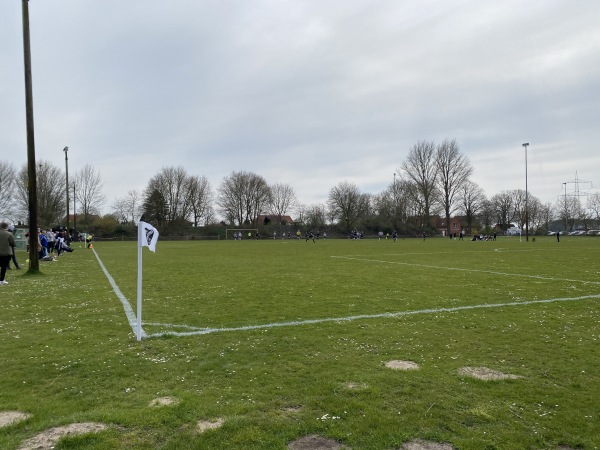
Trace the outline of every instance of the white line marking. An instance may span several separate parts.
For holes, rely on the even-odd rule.
[[[387,318],[391,318],[421,314],[434,314],[446,312],[453,312],[476,309],[506,307],[537,304],[595,299],[600,298],[600,294],[568,298],[561,298],[494,304],[484,304],[447,308],[429,309],[391,313],[386,313],[367,315],[361,315],[338,318],[328,318],[274,323],[258,325],[225,328],[202,328],[192,331],[186,331],[182,332],[170,331],[148,334],[148,337],[177,336],[183,336],[204,335],[214,333],[256,330],[280,327],[286,327],[307,325],[331,322],[347,322],[364,319]],[[176,327],[179,325],[161,324],[160,325]]]
[[[392,264],[437,269],[443,269],[453,271],[475,272],[514,277],[518,277],[538,279],[552,281],[566,281],[587,284],[600,285],[600,282],[594,281],[579,280],[563,278],[554,278],[537,275],[532,275],[516,273],[506,273],[480,269],[462,268],[413,263],[394,261],[377,260],[373,259],[345,256],[332,256],[332,258],[344,259],[378,263]]]
[[[95,249],[96,248],[92,248],[93,253],[97,259],[100,266],[112,287],[114,292],[121,302],[125,311],[128,320],[134,334],[136,336],[137,318],[131,307],[131,306],[127,299],[121,291],[114,280],[108,272],[101,260]],[[142,328],[142,338],[148,337]]]
[[[147,326],[157,326],[173,328],[182,328],[192,330],[183,332],[169,331],[147,334],[142,328],[142,338],[169,336],[183,336],[204,335],[213,333],[243,331],[315,324],[333,322],[348,322],[358,320],[381,318],[390,318],[421,314],[433,314],[487,308],[494,308],[582,300],[600,298],[600,294],[586,296],[561,298],[492,304],[484,304],[446,308],[428,309],[366,315],[360,315],[338,318],[326,318],[274,323],[236,327],[210,328],[204,328],[185,325],[158,323],[146,323]],[[587,281],[549,278],[540,276],[519,274],[512,274],[474,269],[467,269],[399,262],[385,261],[351,257],[331,256],[335,258],[415,266],[439,269],[480,272],[508,276],[519,276],[533,278],[596,284],[600,283]],[[128,301],[104,266],[96,250],[91,248],[101,268],[122,304],[134,335],[136,334],[137,318]]]

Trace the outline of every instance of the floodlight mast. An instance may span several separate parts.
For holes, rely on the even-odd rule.
[[[69,215],[70,215],[69,204],[69,191],[68,168],[68,153],[69,147],[65,146],[63,150],[65,154],[66,184],[66,233],[65,240],[68,244],[70,241],[69,236],[70,238],[69,224],[70,220]]]
[[[527,151],[529,144],[530,143],[523,143],[522,145],[525,149],[525,188],[526,186],[525,193],[525,217],[526,237],[526,241],[528,241],[529,234],[528,233],[528,186],[527,163]]]
[[[33,108],[32,79],[30,39],[29,20],[28,0],[22,0],[23,45],[24,53],[24,64],[26,107],[27,162],[28,174],[27,180],[28,198],[29,228],[29,271],[39,272],[39,255],[37,249],[38,236],[37,231],[38,227],[37,216],[38,212],[37,207],[37,179],[35,155],[34,123]]]
[[[565,233],[567,233],[568,229],[568,218],[567,199],[567,182],[563,182],[565,183],[561,183],[564,185],[565,195],[564,193],[565,212]]]

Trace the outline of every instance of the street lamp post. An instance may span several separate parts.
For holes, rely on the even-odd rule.
[[[522,144],[525,150],[525,182],[526,186],[525,193],[525,217],[526,237],[526,241],[528,241],[528,186],[527,165],[527,151],[529,144],[530,143],[524,143]]]
[[[73,182],[73,200],[74,204],[73,207],[74,217],[73,224],[74,234],[76,231],[76,189],[75,182]]]
[[[393,175],[393,218],[394,216],[393,223],[394,229],[398,229],[396,227],[396,221],[398,217],[397,204],[397,193],[396,176],[396,172],[394,172]]]
[[[568,226],[568,218],[567,199],[567,184],[566,182],[561,184],[565,185],[564,186],[565,192],[564,196],[565,202],[565,233],[567,232]]]
[[[65,238],[68,244],[70,235],[69,230],[69,217],[70,213],[69,206],[69,192],[68,169],[68,146],[65,146],[63,150],[65,153],[65,157],[66,179],[66,236]]]

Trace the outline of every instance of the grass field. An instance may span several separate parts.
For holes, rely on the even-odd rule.
[[[0,428],[0,449],[15,449],[30,438],[50,428],[93,421],[109,425],[103,432],[62,438],[55,449],[283,449],[302,436],[315,435],[333,439],[351,449],[395,449],[414,439],[449,443],[458,449],[520,449],[597,448],[600,444],[600,239],[591,237],[541,238],[526,243],[517,237],[488,242],[462,242],[443,239],[384,241],[321,240],[316,243],[294,240],[158,242],[156,255],[144,249],[143,329],[147,337],[138,343],[123,304],[128,301],[135,313],[137,273],[137,244],[96,242],[93,250],[80,248],[52,263],[41,263],[42,276],[9,270],[6,286],[0,287],[0,411],[20,411],[30,414],[29,419]],[[458,372],[463,367],[484,367],[521,378],[480,381]],[[418,370],[392,370],[385,363],[396,360],[418,363]],[[175,402],[167,406],[150,406],[154,399],[169,397]],[[202,432],[197,429],[202,420],[222,426]],[[122,298],[116,294],[101,265],[112,278]]]

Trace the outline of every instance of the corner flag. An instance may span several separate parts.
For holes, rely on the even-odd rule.
[[[158,230],[151,225],[145,222],[140,221],[138,224],[138,246],[147,246],[152,252],[156,252],[156,245],[159,235]]]
[[[159,235],[158,230],[151,225],[142,221],[138,221],[138,268],[137,291],[137,330],[136,335],[139,342],[142,338],[143,333],[142,326],[142,247],[147,246],[154,253],[156,249],[156,245]]]

